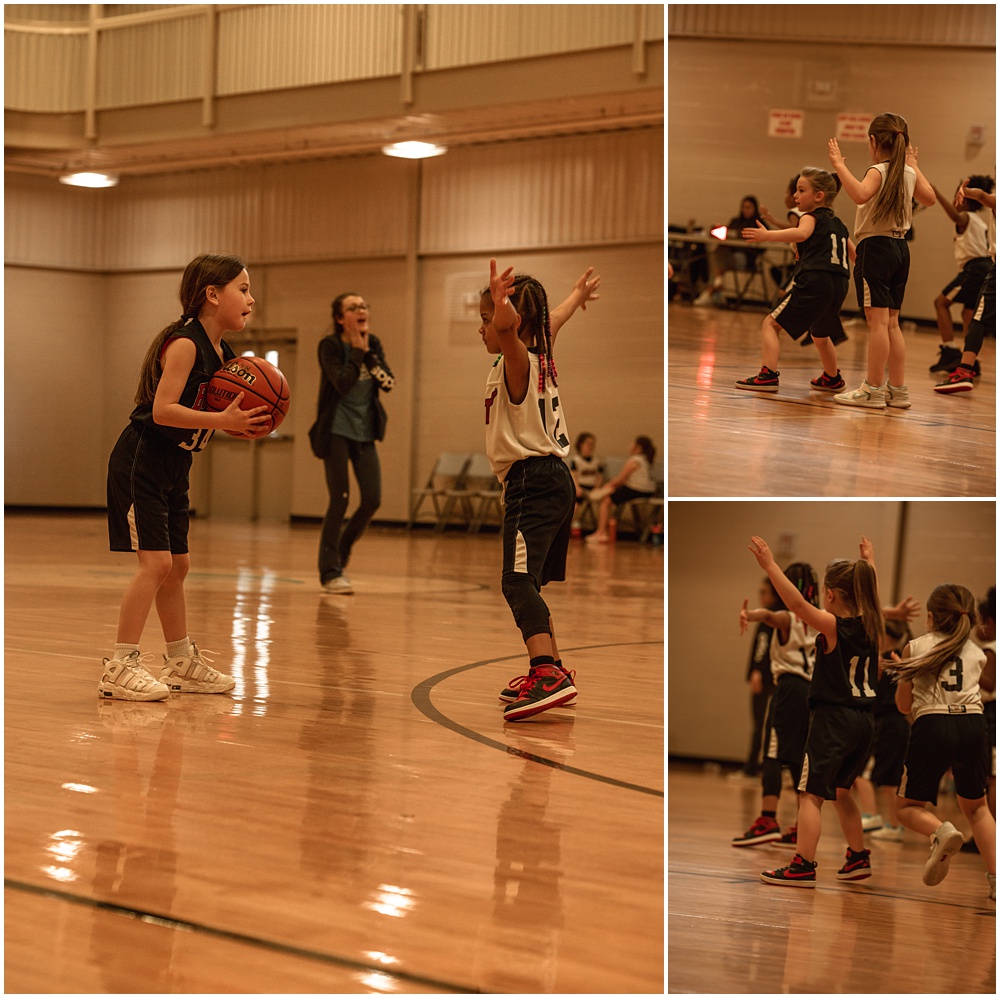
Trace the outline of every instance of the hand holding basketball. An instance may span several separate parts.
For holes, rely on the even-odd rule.
[[[268,435],[281,423],[287,413],[290,401],[288,384],[281,371],[261,357],[239,357],[227,362],[212,376],[207,387],[206,400],[208,408],[232,416],[233,426],[223,428],[231,435],[255,439]]]

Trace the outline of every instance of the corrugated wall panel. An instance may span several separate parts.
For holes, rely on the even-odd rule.
[[[577,51],[632,43],[635,29],[634,4],[590,4],[585,5],[547,4],[527,5],[467,4],[427,5],[424,67],[429,70],[530,57],[559,52]],[[662,13],[659,32],[662,38]]]
[[[289,4],[285,5],[260,5],[229,11],[223,6],[219,8],[218,94],[224,95],[394,75],[400,71],[401,16],[397,4]]]
[[[87,270],[103,269],[103,220],[114,201],[100,195],[114,194],[113,191],[66,187],[51,179],[9,173],[5,178],[4,202],[5,258],[6,262],[26,265]]]
[[[89,14],[89,4],[4,4],[4,21],[21,22],[33,21],[48,22],[58,22],[77,25],[87,23]]]
[[[425,163],[421,221],[421,253],[488,251],[494,249],[630,242],[663,238],[663,129],[646,129],[635,131],[516,142],[480,147],[459,148]]]
[[[814,5],[808,8],[808,17],[789,17],[786,4],[669,4],[668,9],[668,33],[671,37],[724,38],[750,39],[759,38],[794,40],[801,43],[810,41],[947,46],[994,47],[996,40],[996,8],[994,4]]]
[[[85,35],[52,35],[5,31],[4,86],[4,107],[10,110],[65,113],[83,110],[84,105],[87,40]],[[46,67],[44,72],[39,72],[39,67]]]
[[[417,168],[414,164],[375,154],[374,156],[270,166],[265,170],[260,213],[261,239],[268,260],[285,262],[360,257],[401,256],[405,253],[410,192],[408,173]]]
[[[203,90],[203,63],[206,39],[206,20],[202,17],[191,17],[100,32],[99,40],[98,108],[106,108],[199,98]]]

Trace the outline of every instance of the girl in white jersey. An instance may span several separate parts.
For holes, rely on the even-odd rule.
[[[906,121],[899,114],[883,113],[874,118],[868,130],[872,162],[860,182],[850,173],[836,139],[828,140],[829,158],[850,198],[858,205],[854,236],[857,251],[854,274],[859,306],[864,308],[869,329],[868,371],[860,389],[833,396],[838,403],[869,408],[909,408],[911,404],[905,381],[905,346],[898,320],[909,272],[909,250],[904,236],[910,227],[912,198],[926,207],[936,203],[932,187],[918,170],[916,149],[910,147]],[[888,362],[888,381],[884,378]]]
[[[520,720],[576,699],[573,673],[564,670],[558,654],[551,616],[539,590],[549,581],[563,581],[575,499],[575,486],[564,459],[569,451],[568,428],[560,399],[552,351],[557,332],[575,310],[596,299],[601,277],[592,277],[591,267],[577,280],[569,297],[550,313],[544,288],[535,278],[513,274],[513,267],[498,275],[495,260],[491,260],[489,290],[482,293],[480,334],[488,351],[500,354],[487,380],[485,399],[486,449],[493,470],[503,486],[502,500],[504,508],[502,590],[525,643],[529,659],[529,673],[512,681],[501,694],[505,720]]]
[[[914,716],[903,776],[899,791],[898,819],[907,827],[931,839],[931,851],[923,872],[923,882],[933,887],[946,877],[951,856],[960,850],[964,837],[950,822],[943,822],[928,809],[937,803],[938,786],[946,770],[952,769],[959,806],[970,823],[977,846],[986,866],[991,898],[995,898],[995,821],[988,808],[986,794],[989,771],[989,749],[978,680],[987,657],[971,638],[977,607],[970,591],[959,585],[947,584],[936,587],[927,601],[928,633],[908,643],[903,660],[886,668],[898,676],[896,703],[900,712]]]

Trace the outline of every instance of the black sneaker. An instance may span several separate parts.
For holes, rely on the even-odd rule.
[[[761,872],[760,877],[763,882],[777,885],[804,888],[816,888],[816,863],[805,860],[797,853],[790,865],[775,870]]]
[[[731,840],[731,844],[735,847],[751,846],[780,839],[782,834],[779,826],[774,818],[759,816],[747,831]]]
[[[529,677],[525,675],[514,678],[508,684],[499,694],[499,699],[501,703],[510,703],[515,701],[519,695],[523,685]],[[575,670],[567,670],[563,668],[563,672],[575,687]],[[563,707],[575,703],[576,695],[562,704]],[[558,666],[555,668],[562,668]]]
[[[748,390],[766,392],[777,392],[779,388],[779,372],[773,371],[764,366],[757,375],[736,382],[736,387]]]
[[[789,830],[784,833],[779,839],[774,842],[775,846],[797,848],[797,826],[792,826]]]
[[[832,377],[823,372],[818,378],[811,380],[810,384],[814,389],[822,391],[837,392],[844,390],[846,386],[838,368],[836,376]]]
[[[528,675],[521,686],[516,700],[506,705],[504,709],[504,720],[515,721],[525,719],[543,711],[563,705],[576,696],[577,691],[572,681],[564,671],[551,665],[542,665],[530,670]]]
[[[871,876],[870,850],[863,850],[857,853],[848,848],[846,852],[846,862],[837,872],[837,880],[852,881],[866,879]]]
[[[960,349],[943,344],[939,345],[939,357],[929,369],[929,372],[952,371],[961,358],[962,352]]]
[[[961,359],[951,362],[950,361],[946,371],[950,373],[956,370],[960,367],[964,367],[966,366],[961,364]],[[972,368],[966,368],[967,370],[971,370],[975,377],[981,377],[981,369],[977,358],[973,363]]]

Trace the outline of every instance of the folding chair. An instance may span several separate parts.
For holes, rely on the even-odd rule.
[[[455,519],[469,527],[471,533],[474,526],[476,530],[481,524],[477,522],[477,502],[482,499],[482,494],[491,490],[492,485],[498,484],[487,457],[484,453],[474,453],[464,471],[461,482],[446,491],[444,505],[436,529],[442,530]]]
[[[463,477],[471,459],[470,454],[442,453],[437,460],[424,487],[411,489],[411,511],[407,527],[408,531],[421,515],[421,508],[426,499],[431,499],[433,506],[433,519],[440,529],[449,491],[461,486],[463,481]]]

